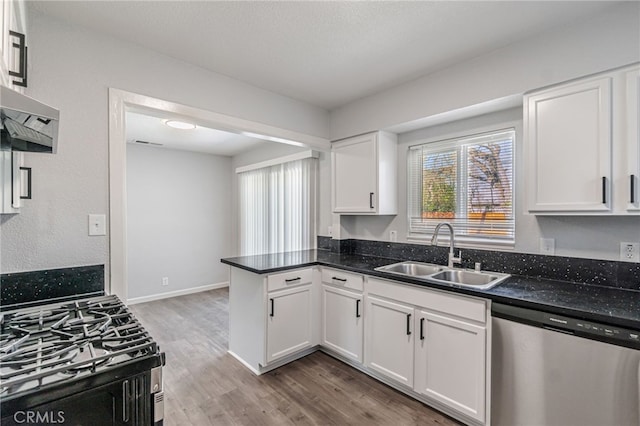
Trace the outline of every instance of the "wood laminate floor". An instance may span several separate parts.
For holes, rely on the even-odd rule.
[[[315,353],[260,376],[255,375],[227,353],[228,337],[228,288],[130,306],[133,312],[155,339],[166,354],[166,365],[164,369],[165,405],[165,425],[400,425],[458,425],[455,421],[321,352]]]

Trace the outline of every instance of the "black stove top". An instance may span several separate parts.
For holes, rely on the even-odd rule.
[[[4,400],[65,383],[78,381],[85,377],[104,373],[146,357],[159,357],[159,351],[156,343],[123,303],[115,296],[100,296],[98,297],[10,311],[2,313],[0,317],[0,398]]]

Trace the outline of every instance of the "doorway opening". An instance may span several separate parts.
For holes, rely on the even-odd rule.
[[[109,240],[108,293],[117,295],[127,304],[180,295],[225,285],[218,272],[216,277],[202,278],[205,270],[195,271],[193,280],[176,277],[179,285],[172,285],[171,276],[161,271],[155,271],[158,277],[144,276],[145,272],[170,263],[170,250],[187,256],[200,250],[202,256],[212,255],[215,250],[224,250],[224,255],[234,255],[236,239],[236,180],[233,166],[239,161],[251,159],[263,150],[284,155],[311,148],[327,152],[331,146],[328,140],[259,123],[116,89],[109,89],[109,96]],[[197,125],[198,133],[207,134],[200,139],[185,136],[187,131],[178,137],[164,124],[169,120],[177,120]],[[205,238],[190,246],[188,235],[197,232],[199,222],[213,238],[223,238],[225,243],[202,246]],[[202,204],[196,205],[199,186],[198,179],[205,179],[204,191],[209,193]],[[129,288],[130,275],[137,280],[145,280],[144,288]],[[208,214],[218,216],[219,222],[211,226],[203,220]],[[135,263],[130,265],[130,253]],[[136,223],[140,226],[129,232]],[[145,166],[145,170],[131,169]],[[205,210],[191,215],[197,209]],[[172,222],[174,229],[166,228]],[[219,257],[210,261],[218,262]]]

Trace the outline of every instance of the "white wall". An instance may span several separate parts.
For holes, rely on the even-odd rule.
[[[231,242],[234,238],[231,228],[231,158],[206,154],[127,144],[127,253],[128,295],[129,299],[154,296],[162,293],[181,291],[228,281],[228,268],[219,262],[219,258],[232,256]],[[169,277],[169,286],[161,286],[162,277]]]
[[[381,129],[492,100],[523,93],[529,90],[589,74],[640,61],[640,2],[628,2],[609,9],[597,17],[536,36],[420,78],[416,80],[361,99],[331,111],[330,116],[330,136],[332,140]]]
[[[88,237],[88,213],[108,213],[108,88],[113,87],[316,136],[326,136],[328,113],[323,110],[197,67],[131,44],[58,21],[29,8],[28,24],[29,68],[29,84],[27,94],[61,110],[59,153],[53,156],[25,154],[25,166],[33,168],[33,200],[26,201],[22,213],[12,216],[2,215],[0,233],[2,257],[0,267],[2,273],[101,263],[108,264],[108,237]]]

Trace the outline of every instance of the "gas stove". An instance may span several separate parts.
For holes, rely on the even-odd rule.
[[[153,339],[123,303],[115,296],[101,296],[67,302],[3,312],[0,317],[0,392],[2,424],[25,423],[30,412],[48,420],[62,416],[66,424],[162,424],[162,391],[161,368],[164,363],[164,356]],[[81,401],[87,401],[85,409]],[[115,399],[114,392],[120,394]]]

